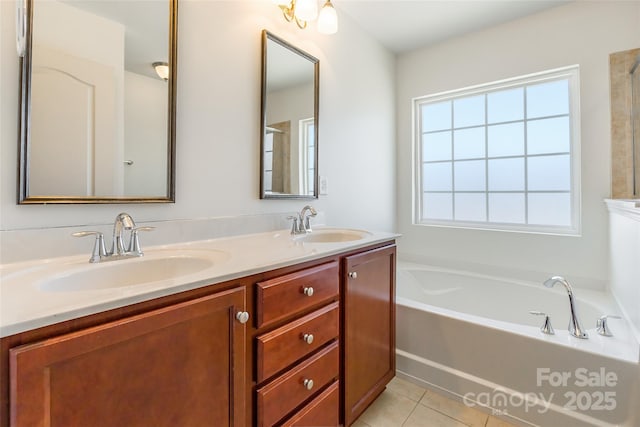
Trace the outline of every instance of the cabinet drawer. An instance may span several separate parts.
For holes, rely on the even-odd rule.
[[[327,348],[296,366],[257,391],[257,414],[258,426],[271,426],[303,402],[313,396],[318,391],[338,377],[339,373],[339,355],[338,342],[334,342]]]
[[[339,310],[337,301],[272,331],[257,337],[257,381],[260,382],[268,378],[338,336],[339,330]],[[305,340],[305,336],[312,336],[312,339]]]
[[[339,291],[339,267],[336,261],[272,279],[257,283],[256,290],[256,318],[258,328],[304,309],[337,296]]]
[[[326,390],[299,411],[282,425],[282,427],[291,427],[296,426],[300,427],[309,426],[339,426],[339,382],[336,381]]]

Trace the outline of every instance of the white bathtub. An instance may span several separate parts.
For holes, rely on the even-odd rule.
[[[397,272],[397,368],[399,376],[445,392],[470,406],[479,406],[516,424],[549,427],[590,426],[640,426],[640,414],[636,404],[640,398],[639,344],[625,320],[609,320],[614,337],[604,337],[596,333],[595,322],[603,314],[620,314],[618,307],[608,293],[574,288],[578,315],[589,336],[587,341],[568,335],[569,306],[565,288],[549,289],[537,283],[509,281],[496,277],[435,268],[419,264],[399,262]],[[530,309],[549,313],[556,335],[543,335],[539,330],[544,318],[529,314]]]

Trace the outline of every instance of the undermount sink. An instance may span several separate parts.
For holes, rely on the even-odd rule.
[[[294,240],[311,243],[333,243],[348,242],[360,240],[370,235],[370,233],[365,231],[348,229],[316,229],[309,233],[296,237]]]
[[[120,288],[129,286],[142,285],[165,280],[175,279],[197,273],[208,269],[228,259],[228,255],[221,251],[182,251],[167,253],[159,252],[149,256],[91,264],[87,263],[62,272],[35,285],[41,290],[49,292],[86,291]]]

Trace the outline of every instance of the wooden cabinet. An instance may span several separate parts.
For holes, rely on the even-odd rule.
[[[328,389],[337,390],[340,371],[340,351],[339,347],[340,321],[339,290],[339,265],[336,260],[326,264],[308,268],[257,283],[256,294],[257,325],[261,327],[256,333],[255,343],[256,347],[255,373],[257,386],[255,391],[256,409],[256,426],[261,427],[283,424],[294,425],[313,420],[329,420],[338,426],[339,414],[339,399],[335,400],[335,394],[328,396],[324,394]]]
[[[245,326],[235,319],[236,313],[245,309],[245,287],[240,287],[42,341],[16,347],[9,351],[11,375],[10,399],[11,403],[11,427],[44,426],[106,426],[202,426],[215,424],[221,426],[245,426]]]
[[[0,427],[49,426],[182,426],[331,426],[350,425],[384,388],[395,372],[394,305],[395,245],[390,241],[355,250],[127,306],[0,338]],[[242,325],[236,318],[236,313],[247,311],[252,318]]]
[[[344,375],[343,379],[345,414],[344,424],[350,426],[356,419],[384,389],[386,385],[395,375],[395,246],[387,246],[343,258],[344,272],[344,285],[342,298],[344,318]]]

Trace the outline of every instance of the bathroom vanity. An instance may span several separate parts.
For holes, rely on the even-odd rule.
[[[145,294],[153,298],[138,297],[116,303],[117,307],[62,321],[49,324],[7,335],[1,339],[1,427],[42,425],[143,426],[193,426],[350,425],[382,391],[395,373],[395,244],[393,235],[376,235],[350,243],[295,242],[287,235],[277,237],[283,246],[275,249],[271,263],[265,257],[260,267],[254,259],[243,269],[234,254],[251,252],[243,243],[258,247],[273,237],[257,235],[257,242],[249,237],[206,244],[219,250],[231,241],[230,260],[219,268],[218,274],[204,273],[192,284]]]

